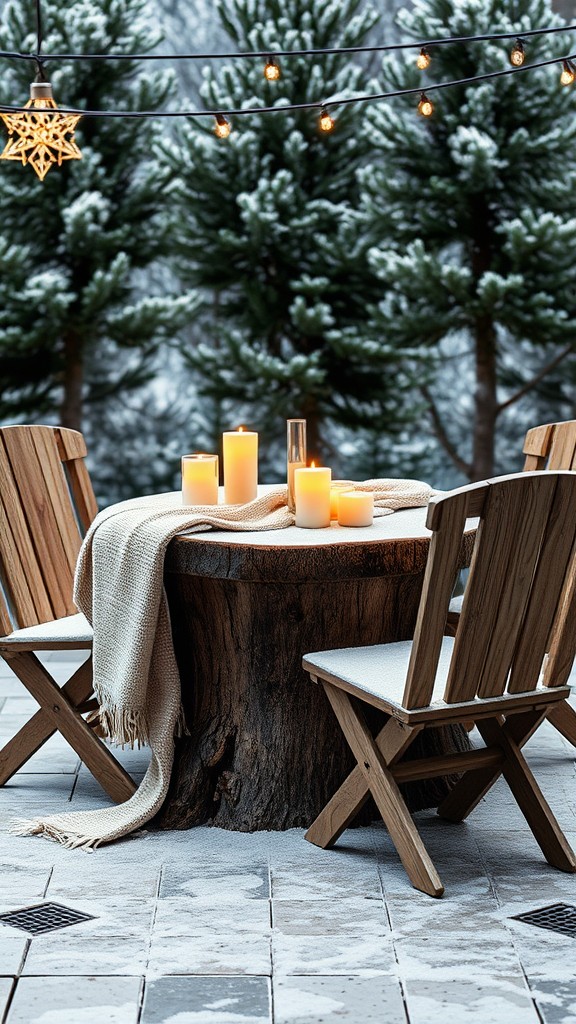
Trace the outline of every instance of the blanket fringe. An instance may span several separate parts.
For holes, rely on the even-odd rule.
[[[79,849],[92,853],[103,841],[98,837],[88,837],[75,832],[67,832],[48,822],[44,822],[39,819],[18,819],[11,822],[9,829],[10,834],[21,836],[39,835],[56,842],[68,849]]]
[[[98,712],[101,731],[106,738],[119,745],[128,745],[132,748],[136,745],[150,745],[148,716],[144,711],[131,709],[123,709],[117,706],[112,706],[102,702]]]

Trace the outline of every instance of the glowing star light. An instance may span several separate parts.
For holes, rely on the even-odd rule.
[[[74,131],[82,115],[54,113],[44,114],[44,110],[59,110],[52,96],[52,90],[50,82],[32,82],[30,89],[30,99],[25,106],[27,113],[0,113],[0,118],[6,126],[9,136],[8,142],[0,155],[0,159],[19,160],[23,165],[30,164],[42,181],[54,163],[60,166],[64,160],[82,159],[82,155],[75,141]]]

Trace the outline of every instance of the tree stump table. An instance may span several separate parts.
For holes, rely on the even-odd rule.
[[[317,650],[409,639],[413,634],[429,541],[424,507],[377,518],[371,528],[346,529],[334,524],[324,530],[291,529],[258,533],[210,531],[176,538],[167,551],[165,576],[175,645],[190,736],[178,740],[170,791],[157,821],[163,828],[188,828],[203,822],[238,831],[275,830],[310,824],[354,764],[322,688],[315,686],[300,666],[303,654]],[[467,748],[465,730],[456,726],[437,731],[427,730],[412,756]],[[447,790],[443,779],[412,784],[408,797],[412,809],[436,805]]]

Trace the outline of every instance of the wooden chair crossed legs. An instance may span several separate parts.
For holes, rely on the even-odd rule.
[[[74,570],[83,534],[97,512],[96,503],[85,463],[86,445],[80,432],[47,426],[11,426],[0,429],[0,653],[41,707],[33,717],[0,751],[0,785],[4,785],[56,731],[60,731],[114,801],[128,800],[137,786],[94,731],[95,721],[88,723],[82,713],[98,710],[98,702],[93,698],[91,658],[82,665],[61,688],[34,652],[53,650],[91,650],[92,630],[84,616],[79,614],[72,600]]]
[[[465,773],[437,810],[442,817],[462,821],[503,774],[548,862],[563,871],[576,872],[576,859],[520,750],[549,712],[570,694],[566,684],[576,652],[576,586],[573,566],[576,549],[576,473],[526,472],[462,488],[430,502],[427,523],[432,535],[414,641],[314,653],[304,656],[303,665],[314,681],[320,680],[358,764],[309,829],[305,838],[324,849],[334,844],[371,793],[413,885],[432,896],[442,896],[443,886],[400,792],[399,783],[458,773]],[[402,756],[421,730],[469,720],[475,721],[486,747],[459,753],[402,762]],[[445,636],[445,625],[467,517],[480,517],[459,626],[455,637]],[[364,702],[385,712],[387,721],[374,739],[361,711]]]

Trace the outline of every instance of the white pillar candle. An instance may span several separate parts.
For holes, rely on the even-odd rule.
[[[258,476],[258,433],[251,431],[246,431],[241,427],[236,431],[223,432],[224,488],[226,504],[244,504],[253,500],[257,497]]]
[[[331,471],[328,467],[313,467],[296,469],[294,473],[295,503],[295,526],[305,528],[322,528],[330,526],[330,495]]]
[[[339,494],[338,499],[338,522],[340,526],[355,527],[365,527],[373,524],[374,496],[372,492],[352,491],[346,491]]]
[[[207,454],[191,454],[182,457],[182,505],[213,505],[218,504],[218,456]]]

